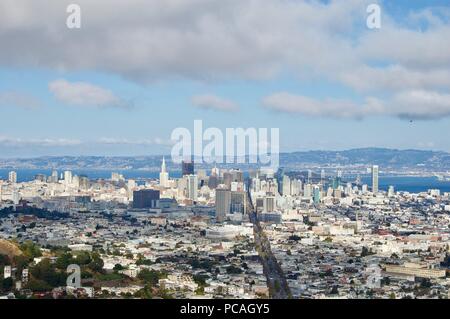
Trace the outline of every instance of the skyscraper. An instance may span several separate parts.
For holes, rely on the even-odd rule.
[[[9,182],[15,184],[13,183],[17,183],[17,173],[15,171],[11,171],[10,173],[9,171],[8,180]]]
[[[243,191],[231,191],[231,213],[238,213],[245,214],[246,212],[246,193]]]
[[[321,192],[319,187],[318,186],[314,186],[313,193],[313,200],[315,204],[316,204],[320,203],[321,197]]]
[[[195,201],[197,200],[198,179],[197,175],[188,175],[186,176],[187,180],[187,194],[189,199]]]
[[[194,161],[192,160],[188,161],[184,161],[183,159],[182,164],[182,174],[183,176],[190,175],[194,175]]]
[[[275,196],[269,195],[264,198],[264,207],[263,211],[266,213],[274,212],[275,208]]]
[[[160,198],[160,192],[157,190],[147,189],[143,189],[145,190],[134,191],[133,194],[133,208],[143,209],[148,208],[153,208],[157,206],[157,202]]]
[[[282,194],[283,196],[287,196],[291,195],[291,181],[289,177],[290,176],[284,175],[282,181]]]
[[[64,183],[67,185],[71,185],[72,183],[72,172],[70,171],[65,171],[64,174]]]
[[[163,157],[161,168],[161,171],[159,175],[160,183],[161,186],[164,187],[168,187],[169,181],[169,175],[167,171],[166,170],[165,158]]]
[[[372,168],[372,191],[374,194],[378,193],[379,187],[379,166],[377,165],[373,165]]]
[[[216,212],[216,219],[218,222],[222,222],[225,220],[225,216],[230,213],[231,205],[231,191],[225,188],[217,188],[216,191],[216,200],[215,204]]]

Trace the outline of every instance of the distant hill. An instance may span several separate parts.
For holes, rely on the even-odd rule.
[[[379,148],[362,148],[340,151],[306,151],[280,154],[280,165],[286,167],[294,167],[302,164],[317,165],[339,165],[346,166],[379,165],[385,168],[407,168],[414,169],[421,168],[429,170],[441,171],[450,170],[450,154],[445,152],[414,150],[403,150]],[[111,157],[97,156],[83,156],[79,157],[67,156],[59,157],[45,157],[21,159],[0,159],[0,168],[7,169],[53,169],[51,168],[73,170],[78,169],[91,170],[126,170],[130,169],[139,170],[159,171],[161,163],[162,156]],[[180,165],[171,163],[170,156],[166,156],[166,162],[169,170],[180,170]],[[233,165],[231,167],[251,168],[252,165]]]
[[[411,168],[421,166],[431,169],[450,169],[450,154],[445,152],[414,150],[402,150],[378,148],[363,148],[341,151],[311,151],[288,153],[284,153],[280,155],[280,162],[284,165],[299,163],[329,164],[350,165],[379,165],[385,167],[399,168],[404,167]]]

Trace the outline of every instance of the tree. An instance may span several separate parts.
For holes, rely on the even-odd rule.
[[[167,274],[162,272],[152,270],[144,269],[139,273],[138,278],[141,280],[152,287],[154,287],[158,284],[159,280],[167,277]]]
[[[120,264],[115,264],[115,266],[113,268],[114,271],[118,271],[126,269]]]
[[[91,261],[88,266],[88,268],[95,272],[99,272],[99,273],[103,271],[104,262],[103,261],[98,253],[93,253],[91,257],[92,260]]]
[[[56,267],[61,270],[66,270],[69,265],[75,263],[75,261],[71,253],[64,253],[58,257],[56,261]]]
[[[37,257],[41,257],[42,255],[42,251],[41,253],[40,247],[31,241],[25,241],[20,247],[21,251],[23,252],[25,256],[32,260],[33,259]]]
[[[11,290],[13,286],[13,280],[10,276],[9,278],[6,278],[0,281],[0,290],[7,291],[11,291]]]
[[[36,265],[29,270],[34,279],[43,281],[50,287],[57,287],[65,285],[67,276],[64,268],[64,271],[58,271],[55,266],[51,264],[49,259],[46,258]]]

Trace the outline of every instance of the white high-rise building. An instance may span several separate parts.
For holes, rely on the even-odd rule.
[[[374,194],[378,193],[379,187],[379,166],[377,165],[373,165],[372,168],[372,191]]]
[[[290,196],[291,194],[291,181],[289,177],[290,176],[285,175],[283,176],[282,185],[282,195],[285,196]]]
[[[159,175],[160,183],[161,186],[164,187],[168,187],[169,185],[169,175],[166,169],[166,167],[165,158],[163,157],[161,168],[161,171]]]
[[[72,172],[70,171],[65,171],[64,174],[64,184],[69,185],[73,184],[72,183]]]
[[[310,184],[306,184],[304,188],[304,192],[303,196],[308,198],[311,197],[312,197],[312,190],[313,192],[312,185]]]
[[[14,171],[10,171],[12,172],[9,172],[8,178],[9,182],[14,184],[17,183],[17,173]]]

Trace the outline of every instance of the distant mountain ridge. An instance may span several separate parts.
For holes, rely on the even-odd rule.
[[[310,151],[287,153],[280,154],[280,160],[282,164],[303,163],[330,164],[349,165],[378,165],[386,167],[411,167],[422,166],[430,168],[450,168],[450,154],[442,151],[429,151],[409,149],[410,150],[402,150],[382,148],[361,148],[341,151]]]
[[[379,165],[385,168],[418,168],[422,167],[428,170],[445,171],[450,169],[450,153],[439,151],[431,151],[408,149],[410,150],[402,150],[382,148],[360,148],[341,151],[329,151],[323,150],[303,151],[280,154],[280,166],[285,167],[296,167],[300,165],[340,166],[362,166]],[[158,171],[161,164],[162,155],[158,156],[119,156],[115,157],[99,156],[61,156],[51,157],[51,156],[32,158],[0,159],[0,168],[7,169],[5,168],[17,169],[21,168],[38,169],[76,169],[121,170],[134,169],[151,170]],[[167,167],[178,168],[179,165],[171,163],[170,156],[166,156]],[[241,165],[230,165],[238,168]],[[252,165],[242,165],[247,168]]]

